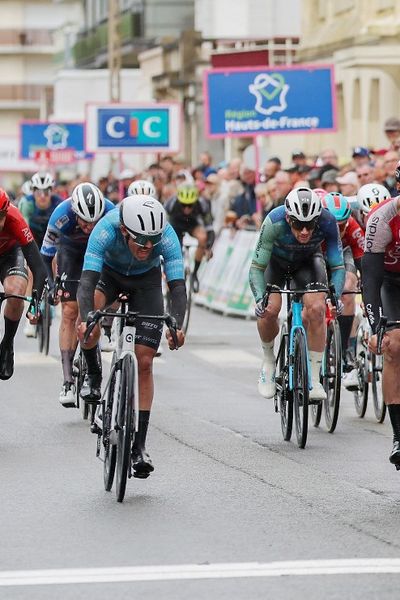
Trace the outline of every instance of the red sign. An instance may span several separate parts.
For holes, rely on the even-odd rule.
[[[34,159],[38,162],[45,162],[54,164],[61,163],[70,163],[75,162],[76,158],[76,153],[74,149],[69,149],[68,148],[61,150],[43,150],[45,149],[35,151],[34,155]]]
[[[238,67],[245,67],[265,65],[269,65],[269,55],[268,50],[264,49],[260,50],[241,51],[217,53],[211,55],[211,63],[213,68]]]

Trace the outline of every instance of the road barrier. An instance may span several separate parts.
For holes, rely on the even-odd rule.
[[[195,299],[195,303],[227,315],[234,315],[248,318],[254,316],[254,301],[248,281],[249,269],[256,241],[258,237],[258,232],[241,230],[223,229],[214,244],[212,260],[203,263],[199,272],[200,290]]]

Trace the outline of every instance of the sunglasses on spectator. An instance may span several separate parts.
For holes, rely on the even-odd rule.
[[[310,231],[314,230],[317,224],[318,220],[318,218],[316,218],[310,221],[300,221],[297,219],[293,217],[292,216],[289,220],[290,226],[294,229],[298,231],[300,231],[304,229],[305,228]]]

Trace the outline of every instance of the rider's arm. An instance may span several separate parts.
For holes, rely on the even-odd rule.
[[[382,313],[382,305],[380,292],[384,276],[384,253],[376,253],[366,252],[362,259],[362,295],[367,317],[373,332],[375,333],[377,324]]]
[[[33,287],[37,292],[39,298],[41,298],[43,291],[45,281],[46,277],[46,269],[41,256],[37,245],[35,241],[32,241],[27,244],[21,247],[23,253],[26,261],[29,267],[33,274]]]
[[[185,283],[183,279],[169,281],[168,285],[169,287],[171,299],[171,312],[172,316],[176,319],[177,323],[178,329],[181,329],[185,315],[187,300]]]
[[[79,307],[79,310],[82,321],[86,321],[88,313],[93,310],[94,304],[94,294],[96,285],[100,277],[100,271],[84,270],[82,272],[77,294],[77,299]]]
[[[260,301],[263,297],[266,289],[264,274],[271,257],[273,246],[276,236],[276,226],[272,223],[271,219],[267,216],[264,221],[261,228],[254,252],[249,274],[249,278],[250,286],[256,302]]]
[[[171,225],[167,224],[162,240],[162,254],[164,262],[164,269],[171,294],[172,308],[172,315],[176,318],[179,329],[182,325],[186,307],[186,290],[184,282],[184,271],[181,247],[177,236]]]
[[[338,297],[340,297],[342,293],[345,281],[345,273],[342,244],[335,218],[331,215],[325,216],[324,227],[326,246],[326,259],[331,271],[331,279]]]
[[[24,197],[22,197],[18,205],[18,209],[21,213],[25,220],[29,223],[29,221],[33,213],[34,205],[28,198]]]

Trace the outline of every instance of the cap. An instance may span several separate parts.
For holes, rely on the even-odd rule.
[[[400,119],[395,117],[390,117],[385,121],[384,126],[384,131],[393,131],[400,130]]]
[[[219,180],[219,178],[217,174],[215,173],[210,173],[207,177],[206,176],[205,183],[217,184]]]
[[[135,176],[135,174],[132,169],[127,168],[127,169],[122,170],[118,178],[119,180],[128,179],[133,179]]]
[[[321,184],[328,183],[336,183],[337,179],[337,172],[335,169],[331,169],[324,172],[321,178]]]
[[[343,185],[350,184],[356,187],[358,187],[358,178],[356,172],[352,171],[350,171],[341,176],[337,177],[336,181],[340,184]]]
[[[292,159],[297,158],[306,158],[306,157],[303,151],[299,150],[293,150],[292,155]]]
[[[352,157],[369,157],[369,152],[368,148],[362,147],[354,147],[353,150]]]

